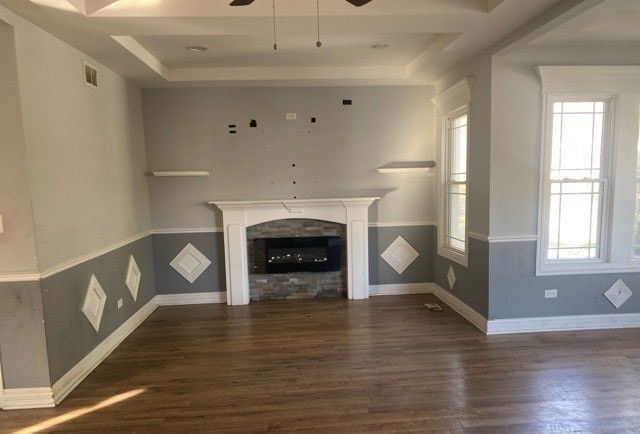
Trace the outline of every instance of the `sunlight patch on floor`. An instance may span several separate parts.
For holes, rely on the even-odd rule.
[[[85,415],[113,405],[134,397],[146,391],[146,388],[141,388],[126,392],[104,400],[93,406],[77,409],[56,417],[48,419],[26,428],[14,432],[14,434],[30,434],[37,433]]]

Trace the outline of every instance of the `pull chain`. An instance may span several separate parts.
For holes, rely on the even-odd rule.
[[[318,48],[322,47],[322,43],[320,40],[320,17],[319,4],[319,0],[316,0],[317,4],[317,40],[316,45]]]
[[[276,27],[276,13],[275,0],[273,0],[272,5],[273,3],[273,34],[274,42],[273,46],[274,50],[277,50],[277,46]]]

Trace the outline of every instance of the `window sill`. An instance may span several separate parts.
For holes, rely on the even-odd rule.
[[[619,265],[601,262],[599,263],[575,265],[577,264],[557,265],[550,265],[546,264],[543,268],[537,268],[535,273],[536,277],[541,276],[574,275],[608,274],[621,273],[640,273],[640,264],[619,264]]]
[[[437,251],[438,255],[457,263],[465,267],[468,267],[468,255],[459,251],[449,248],[443,245],[439,246]]]

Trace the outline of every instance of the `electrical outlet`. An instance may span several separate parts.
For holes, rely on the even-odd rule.
[[[119,309],[123,307],[123,300],[122,298],[117,301],[117,308]]]
[[[296,120],[297,118],[297,114],[295,113],[286,113],[286,119],[289,120]]]
[[[550,290],[545,290],[545,298],[549,299],[550,298],[557,298],[558,294],[558,290],[556,289],[548,289]]]

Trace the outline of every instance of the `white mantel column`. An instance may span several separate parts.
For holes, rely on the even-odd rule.
[[[229,210],[224,212],[224,235],[227,300],[227,305],[245,305],[249,303],[248,258],[246,232],[245,214],[244,210]]]
[[[210,202],[223,211],[223,221],[225,264],[228,305],[245,305],[249,303],[249,279],[246,228],[259,223],[289,218],[314,219],[346,224],[347,228],[347,265],[348,299],[369,299],[368,227],[368,208],[378,197],[362,198],[315,199],[307,200],[236,201]]]
[[[368,207],[363,207],[362,204],[356,203],[352,204],[345,202],[347,225],[347,232],[348,296],[349,299],[369,299],[369,272],[368,249]]]

